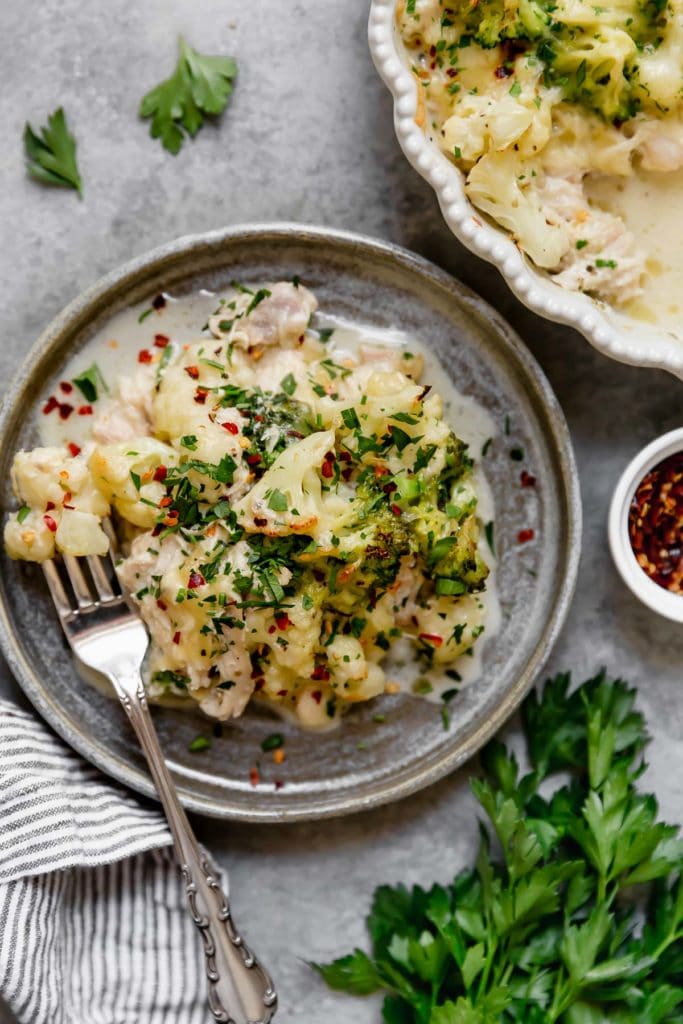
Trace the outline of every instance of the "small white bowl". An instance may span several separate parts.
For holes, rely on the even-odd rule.
[[[647,473],[665,459],[683,450],[683,427],[663,435],[644,448],[626,467],[614,492],[608,518],[608,532],[610,548],[616,567],[624,581],[636,597],[651,609],[670,620],[683,623],[683,596],[671,593],[651,580],[638,563],[631,545],[628,528],[628,518],[631,501],[639,484]]]

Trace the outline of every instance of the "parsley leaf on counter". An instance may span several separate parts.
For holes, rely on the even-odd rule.
[[[202,55],[188,45],[182,36],[179,40],[180,55],[173,75],[146,94],[141,101],[139,113],[142,118],[152,118],[150,133],[153,138],[160,138],[163,146],[175,156],[185,142],[185,132],[193,138],[204,123],[205,116],[219,115],[226,107],[237,72],[236,62],[231,57]]]
[[[359,950],[328,965],[314,965],[330,987],[359,996],[384,990],[383,1020],[388,1024],[635,1024],[681,1024],[683,1018],[683,845],[676,828],[658,821],[656,797],[639,793],[635,786],[643,770],[641,752],[647,740],[643,717],[634,707],[635,692],[620,680],[609,682],[603,673],[569,693],[570,676],[561,674],[547,683],[541,695],[532,694],[523,705],[522,716],[531,770],[522,776],[515,757],[498,740],[487,745],[480,758],[485,777],[472,780],[472,788],[489,822],[480,826],[481,846],[474,866],[459,873],[450,885],[408,889],[401,885],[378,888],[367,923],[372,943],[371,956]]]
[[[82,183],[76,160],[76,143],[74,138],[69,132],[64,112],[61,107],[48,117],[48,124],[40,129],[41,135],[36,135],[29,123],[25,125],[23,140],[29,175],[45,184],[72,188],[82,195]]]

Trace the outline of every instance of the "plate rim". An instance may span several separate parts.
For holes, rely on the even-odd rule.
[[[371,0],[368,28],[369,50],[376,69],[392,96],[395,134],[405,157],[436,194],[443,218],[450,230],[469,251],[495,266],[516,298],[528,308],[545,319],[575,328],[598,351],[616,361],[630,365],[664,370],[683,380],[683,342],[675,341],[664,328],[649,339],[640,339],[644,325],[583,293],[562,288],[533,266],[505,230],[486,220],[470,201],[464,189],[464,175],[416,123],[418,86],[399,51],[394,18],[396,0]],[[606,309],[633,326],[633,332],[619,327],[606,313]]]
[[[170,257],[186,257],[196,247],[216,246],[219,252],[224,244],[262,240],[265,235],[277,241],[349,246],[381,257],[429,280],[461,304],[469,305],[491,323],[534,387],[552,427],[552,447],[563,485],[567,535],[557,571],[561,578],[552,608],[541,635],[513,686],[490,712],[489,716],[434,764],[415,768],[409,777],[394,782],[389,777],[378,790],[367,794],[320,796],[314,807],[273,808],[233,806],[179,790],[185,809],[213,818],[256,823],[275,823],[325,819],[358,812],[405,798],[446,776],[470,759],[509,719],[537,679],[564,624],[575,589],[581,551],[582,511],[579,479],[570,434],[563,411],[542,368],[525,344],[498,311],[465,285],[427,259],[395,243],[352,231],[283,221],[236,225],[182,236],[131,259],[106,274],[68,303],[45,327],[27,353],[0,404],[0,438],[4,437],[19,414],[18,401],[31,378],[32,366],[56,347],[64,331],[73,331],[95,306],[119,298],[122,291],[135,287],[144,271],[152,277]],[[42,719],[73,749],[113,780],[147,797],[157,798],[150,776],[92,740],[91,735],[73,728],[60,714],[60,704],[50,699],[49,684],[41,684],[14,638],[3,593],[0,597],[0,647],[14,678]]]

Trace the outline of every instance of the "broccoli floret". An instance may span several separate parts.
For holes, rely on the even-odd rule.
[[[550,16],[540,3],[535,0],[519,0],[515,3],[507,3],[503,0],[480,0],[479,4],[463,3],[466,33],[472,35],[480,46],[489,49],[499,45],[507,40],[534,40],[543,36],[550,24]]]
[[[356,513],[353,521],[339,539],[339,552],[348,563],[361,563],[352,579],[352,584],[372,587],[377,592],[386,590],[395,580],[399,571],[401,558],[415,549],[410,528],[399,504],[393,500],[394,490],[390,477],[376,478],[368,473],[358,484],[353,502]]]
[[[481,590],[489,571],[478,552],[479,526],[476,516],[476,495],[470,481],[472,462],[467,453],[467,446],[452,434],[446,445],[444,469],[438,474],[429,476],[422,470],[402,483],[398,478],[397,501],[404,507],[404,516],[408,523],[413,547],[422,557],[426,565],[427,575],[433,579],[437,594],[454,595]]]

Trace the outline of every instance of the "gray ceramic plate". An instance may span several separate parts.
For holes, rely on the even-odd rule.
[[[580,496],[571,445],[563,415],[541,370],[508,325],[486,304],[436,267],[400,248],[355,235],[289,225],[237,228],[179,240],[114,272],[70,305],[43,333],[9,391],[0,416],[2,509],[15,507],[8,480],[13,452],[37,443],[36,405],[60,374],[60,368],[115,311],[167,289],[177,293],[203,286],[217,289],[235,277],[256,280],[290,278],[296,274],[317,293],[322,311],[384,326],[401,326],[433,347],[458,388],[480,400],[502,429],[487,458],[487,472],[494,489],[503,626],[486,650],[483,678],[450,702],[451,726],[446,732],[437,707],[412,696],[386,697],[353,711],[336,732],[308,735],[289,725],[276,725],[286,736],[287,762],[276,770],[269,755],[260,755],[260,741],[274,729],[274,720],[256,708],[226,728],[207,753],[190,755],[187,744],[208,725],[201,715],[166,709],[153,712],[185,806],[213,816],[254,821],[309,819],[346,813],[400,798],[440,778],[471,757],[516,708],[540,670],[567,612],[576,576],[580,543]],[[139,749],[119,705],[77,678],[37,567],[9,561],[1,555],[0,640],[11,669],[35,707],[65,740],[107,773],[145,794],[153,792]],[[537,478],[536,489],[521,490],[519,482],[521,464],[509,458],[512,443],[525,449],[527,466]],[[252,788],[248,771],[260,757],[262,784]],[[519,544],[516,535],[532,524],[537,534],[533,543]],[[381,710],[386,720],[379,725],[372,717]],[[508,416],[511,433],[507,438],[502,427]]]

